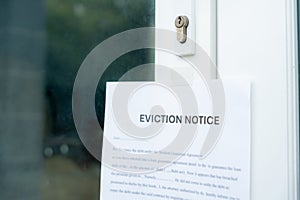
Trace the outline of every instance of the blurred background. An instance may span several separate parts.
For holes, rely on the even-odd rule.
[[[72,94],[73,84],[78,70],[83,60],[93,48],[106,39],[113,35],[126,30],[139,27],[154,26],[154,0],[26,0],[22,1],[14,0],[0,0],[0,148],[0,199],[21,200],[33,200],[37,199],[48,200],[94,200],[99,199],[100,169],[100,163],[96,160],[86,151],[77,134],[72,117]],[[105,101],[105,82],[110,81],[116,81],[131,68],[144,63],[151,63],[155,60],[153,50],[146,49],[131,52],[122,56],[112,63],[101,78],[98,87],[96,97],[96,109],[99,122],[103,128]],[[153,80],[154,72],[153,68],[141,75],[133,77],[129,76],[129,80]]]

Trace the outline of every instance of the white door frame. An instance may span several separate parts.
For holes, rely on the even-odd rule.
[[[192,13],[191,17],[195,27],[191,28],[190,37],[195,38],[196,42],[205,49],[207,53],[217,65],[221,77],[231,77],[252,80],[252,121],[251,198],[255,200],[295,200],[299,198],[299,150],[298,83],[297,16],[297,0],[231,0],[221,1],[199,0],[156,0],[156,28],[166,29],[176,31],[173,21],[174,13],[182,14],[186,8],[188,13]],[[156,51],[156,60],[163,61],[176,67],[181,67],[183,73],[188,73],[188,67],[179,56],[169,55]],[[160,72],[156,70],[156,78],[168,78],[159,76]],[[181,3],[186,5],[182,8]]]

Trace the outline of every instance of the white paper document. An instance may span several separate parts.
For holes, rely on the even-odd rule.
[[[104,134],[102,154],[100,200],[160,200],[164,199],[177,200],[205,200],[216,199],[239,200],[250,200],[251,121],[250,112],[251,89],[250,82],[239,80],[223,80],[221,84],[213,81],[211,83],[205,84],[199,81],[191,85],[180,84],[168,86],[153,82],[137,82],[107,83]]]

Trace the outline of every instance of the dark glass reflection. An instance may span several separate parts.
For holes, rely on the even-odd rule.
[[[99,199],[99,184],[100,164],[84,148],[77,134],[72,117],[72,94],[73,84],[79,67],[87,54],[102,41],[115,34],[129,29],[154,25],[154,0],[143,1],[135,0],[38,0],[19,1],[15,0],[1,0],[0,5],[0,111],[0,173],[0,199],[27,200],[42,199],[49,200],[58,199],[66,200]],[[100,80],[95,100],[97,113],[100,124],[103,125],[105,90],[105,82],[119,79],[130,68],[140,64],[153,62],[153,50],[138,50],[122,56],[111,65]],[[153,68],[143,77],[132,77],[132,81],[144,79],[152,80],[154,76]]]

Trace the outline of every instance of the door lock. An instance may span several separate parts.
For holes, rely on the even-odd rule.
[[[189,24],[189,20],[187,16],[178,16],[175,20],[175,25],[177,29],[177,40],[181,43],[185,43],[187,39],[187,29]]]

